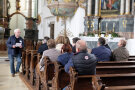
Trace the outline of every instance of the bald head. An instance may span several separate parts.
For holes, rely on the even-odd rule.
[[[118,44],[119,47],[125,47],[126,45],[126,40],[121,39]]]
[[[21,31],[20,29],[15,29],[14,31],[15,37],[18,37],[16,38],[20,37]]]
[[[87,49],[86,41],[82,40],[78,40],[76,43],[76,47],[77,51],[82,51]]]

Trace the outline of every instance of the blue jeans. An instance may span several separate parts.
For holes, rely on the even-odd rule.
[[[11,55],[9,54],[8,56],[10,60],[10,69],[12,74],[15,74],[15,72],[20,72],[19,71],[19,70],[21,63],[21,55],[19,54],[15,55]],[[15,71],[14,60],[15,56],[17,61],[16,71]]]

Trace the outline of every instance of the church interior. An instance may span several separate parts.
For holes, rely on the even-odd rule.
[[[135,0],[0,0],[0,90],[135,90],[135,41]],[[65,68],[69,61],[64,66],[59,62],[57,60],[53,61],[49,57],[51,54],[54,58],[56,56],[51,53],[50,55],[42,57],[46,52],[38,53],[39,49],[43,43],[44,39],[48,48],[49,51],[49,40],[52,44],[54,40],[57,48],[57,37],[63,37],[66,43],[66,38],[70,39],[69,40],[70,47],[73,52],[73,45],[77,45],[75,48],[76,52],[73,55],[69,60],[76,56],[77,50],[80,52],[84,44],[80,44],[85,42],[89,54],[94,54],[94,57],[96,57],[97,61],[95,68],[95,74],[91,75],[87,74],[80,74],[79,70],[75,69],[79,67],[74,64],[78,62],[72,61],[74,66],[69,68],[69,73],[67,73]],[[8,42],[13,35],[15,36],[15,30],[21,31],[20,36],[24,42],[24,48],[21,47],[21,64],[19,74],[15,75],[15,77],[10,73],[11,63],[8,50],[9,50]],[[97,49],[98,45],[101,46],[102,40],[106,40],[104,44],[107,44],[111,53],[109,57],[111,59],[107,61],[98,61],[99,57],[95,54],[94,49]],[[125,49],[125,53],[122,51],[117,52],[116,49],[120,47],[119,43],[124,44],[121,47]],[[39,67],[42,58],[44,61],[44,70],[40,71],[41,66]],[[117,60],[112,60],[119,55],[123,58],[128,57],[127,59]],[[62,43],[63,46],[60,47],[61,56],[63,51],[62,47],[66,47],[65,43]],[[105,58],[108,54],[102,53],[101,56]],[[79,38],[78,41],[74,44],[74,38]],[[87,61],[89,60],[89,56],[90,55],[84,57]],[[45,40],[45,37],[49,37],[51,39]],[[16,67],[18,63],[16,59],[15,65]],[[82,65],[86,66],[82,60]],[[113,56],[114,52],[116,54],[114,58]],[[97,53],[102,51],[98,50]],[[100,38],[102,39],[100,43]],[[128,52],[127,56],[126,50]],[[56,59],[59,57],[57,55]],[[89,67],[93,65],[90,64]],[[83,69],[84,71],[88,70]],[[17,40],[16,43],[17,46]]]

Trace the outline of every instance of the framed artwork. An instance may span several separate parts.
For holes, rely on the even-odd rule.
[[[100,13],[100,16],[105,16],[118,15],[120,14],[120,4],[121,0],[100,0],[100,9],[99,7],[100,11],[99,9]]]

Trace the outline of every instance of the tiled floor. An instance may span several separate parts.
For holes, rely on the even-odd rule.
[[[28,90],[27,86],[26,86],[20,78],[19,75],[14,76],[16,77],[11,77],[9,63],[9,61],[4,61],[4,58],[3,61],[1,57],[0,56],[1,61],[0,59],[0,90]]]

